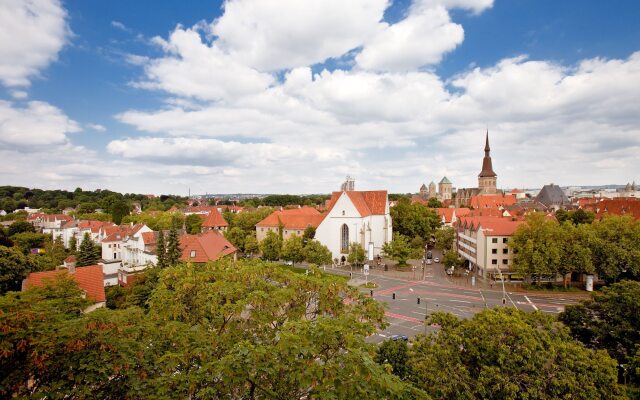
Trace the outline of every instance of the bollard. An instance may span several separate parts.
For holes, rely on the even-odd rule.
[[[394,293],[396,292],[392,293],[392,299],[395,300],[396,298],[396,294]]]
[[[370,290],[370,297],[373,297],[373,290]]]
[[[418,296],[417,301],[418,306],[420,303],[420,299]]]
[[[352,274],[350,271],[349,277],[350,275],[350,279],[352,279]]]

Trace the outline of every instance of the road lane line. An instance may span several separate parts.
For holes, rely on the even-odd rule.
[[[529,297],[525,295],[524,297],[527,301],[534,309],[536,311],[538,311],[538,307],[528,298]]]

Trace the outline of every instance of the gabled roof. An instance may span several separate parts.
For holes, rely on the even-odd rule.
[[[208,231],[208,232],[196,235],[182,235],[180,238],[180,247],[182,251],[181,260],[199,263],[214,261],[224,256],[235,253],[237,250],[224,236],[216,231]],[[192,252],[195,252],[195,256],[191,256]]]
[[[446,176],[444,177],[443,177],[441,181],[438,183],[443,184],[452,184],[448,179]]]
[[[214,207],[208,214],[205,218],[202,224],[202,227],[208,227],[212,228],[219,227],[226,227],[229,225],[220,212]]]
[[[104,302],[106,299],[104,288],[104,275],[101,265],[91,265],[93,266],[77,267],[74,273],[71,273],[71,277],[77,282],[79,287],[85,292],[87,298],[97,302]],[[36,272],[29,274],[24,282],[24,288],[35,286],[43,286],[45,281],[49,280],[53,281],[60,274],[69,274],[68,269],[61,269],[52,271]]]
[[[385,215],[388,198],[387,197],[387,190],[382,191],[351,191],[343,192],[347,194],[359,213],[361,217],[373,215]]]
[[[90,230],[94,233],[98,233],[100,229],[100,228],[108,226],[114,226],[116,225],[111,222],[91,220],[82,220],[78,222],[78,228],[81,230]]]
[[[555,206],[560,206],[569,205],[570,201],[562,190],[558,185],[552,184],[548,184],[543,187],[538,194],[535,199],[537,201],[543,204],[548,207]]]
[[[472,211],[467,208],[436,208],[435,210],[439,217],[444,218],[445,223],[451,223],[454,215],[458,219],[467,215]]]
[[[317,209],[310,207],[303,207],[301,208],[275,211],[264,219],[256,224],[257,227],[273,227],[282,226],[287,229],[305,229],[309,226],[316,228],[324,218],[324,215],[320,213]]]
[[[142,224],[136,224],[134,225],[126,225],[107,227],[105,228],[105,232],[108,232],[108,236],[101,242],[110,242],[123,241],[136,233],[146,225]]]
[[[467,216],[459,219],[457,225],[474,230],[482,228],[485,236],[511,236],[519,226],[526,222],[521,220],[513,220],[508,218],[498,217],[471,217]]]

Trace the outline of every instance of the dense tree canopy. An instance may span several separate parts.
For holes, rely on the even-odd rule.
[[[398,262],[398,264],[402,266],[407,265],[407,261],[411,254],[412,250],[406,237],[400,234],[395,234],[392,241],[388,242],[383,245],[382,249],[386,256]]]
[[[634,358],[640,356],[640,313],[640,282],[634,281],[623,281],[603,288],[601,292],[594,292],[591,299],[584,301],[577,305],[567,306],[564,312],[559,317],[571,330],[573,336],[590,348],[607,350],[609,354],[621,364],[626,365],[633,364]],[[627,368],[630,380],[640,385],[640,371],[636,371],[635,368]]]
[[[68,398],[269,398],[303,399],[308,398],[385,398],[390,399],[427,398],[424,393],[395,377],[373,361],[374,349],[363,340],[383,324],[383,310],[374,300],[347,286],[343,279],[322,275],[315,270],[307,276],[294,273],[274,265],[259,262],[239,263],[225,260],[203,266],[182,265],[162,270],[157,283],[148,301],[148,311],[135,306],[117,310],[103,309],[87,314],[80,313],[85,301],[71,280],[60,282],[59,286],[33,290],[22,294],[13,294],[0,299],[0,324],[6,329],[0,339],[3,351],[0,355],[1,376],[0,395],[10,397],[12,393],[27,397]]]
[[[435,398],[446,399],[624,399],[623,392],[617,383],[616,362],[603,351],[588,349],[572,339],[567,328],[550,316],[539,313],[527,313],[509,308],[498,308],[477,313],[471,320],[458,320],[454,315],[437,313],[432,315],[429,322],[438,324],[442,327],[436,332],[427,336],[419,337],[410,351],[409,380]]]
[[[401,198],[395,206],[390,209],[390,213],[392,218],[393,232],[398,233],[410,238],[420,237],[426,240],[431,238],[437,228],[441,226],[441,221],[433,210],[419,203],[411,204],[409,199]]]

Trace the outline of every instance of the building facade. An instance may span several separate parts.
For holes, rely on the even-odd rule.
[[[502,194],[497,188],[497,175],[494,171],[492,165],[492,160],[490,154],[490,148],[488,134],[487,130],[486,136],[482,169],[478,176],[478,187],[474,188],[463,188],[456,191],[455,207],[470,206],[471,198],[475,196],[480,196]]]

